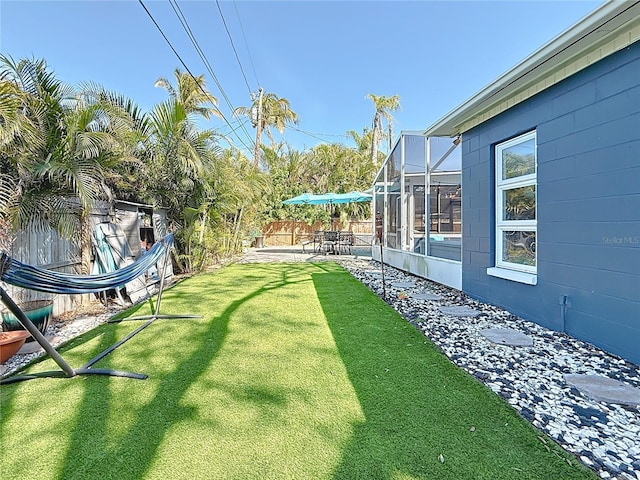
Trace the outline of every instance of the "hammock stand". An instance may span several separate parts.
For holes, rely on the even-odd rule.
[[[107,369],[91,368],[100,360],[150,325],[158,318],[201,318],[197,315],[160,315],[159,311],[165,282],[165,273],[170,257],[170,250],[173,243],[173,234],[168,234],[161,240],[155,243],[147,253],[133,263],[116,271],[94,275],[76,275],[51,271],[21,263],[5,254],[0,254],[0,280],[10,284],[28,289],[52,293],[70,294],[75,293],[96,293],[120,287],[143,274],[164,255],[164,266],[154,310],[151,315],[131,317],[126,320],[148,320],[123,338],[106,349],[81,367],[75,369],[70,366],[11,298],[4,289],[0,286],[0,299],[34,338],[59,366],[60,370],[40,372],[15,376],[0,380],[0,384],[6,384],[43,377],[61,377],[70,378],[80,375],[102,375],[140,379],[149,378],[146,374]]]

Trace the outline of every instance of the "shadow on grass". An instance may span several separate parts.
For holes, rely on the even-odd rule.
[[[312,275],[316,290],[338,350],[365,417],[364,422],[354,426],[354,433],[334,473],[334,479],[395,479],[400,478],[423,479],[543,479],[596,478],[593,474],[574,460],[569,464],[571,457],[556,446],[550,449],[541,441],[538,433],[494,393],[453,364],[423,335],[365,287],[349,275]]]
[[[279,280],[266,283],[258,281],[265,276],[255,273],[256,287],[239,296],[240,292],[247,290],[247,277],[235,285],[232,280],[223,285],[215,284],[232,297],[225,298],[225,307],[219,314],[207,315],[207,305],[202,301],[211,296],[209,292],[211,287],[205,276],[187,280],[178,287],[165,292],[162,306],[167,308],[166,314],[191,308],[195,313],[205,315],[206,328],[198,331],[197,338],[193,336],[187,348],[190,353],[158,381],[158,385],[151,400],[133,413],[135,418],[128,430],[119,440],[117,445],[106,445],[102,439],[88,438],[85,432],[104,432],[104,438],[108,438],[108,422],[112,420],[113,412],[108,409],[112,395],[109,380],[104,378],[92,378],[86,384],[83,402],[77,413],[77,422],[69,443],[67,459],[59,475],[60,479],[79,478],[101,478],[107,468],[111,476],[115,471],[119,479],[143,479],[156,458],[157,453],[168,430],[172,428],[181,420],[194,417],[194,410],[179,403],[190,387],[207,370],[222,348],[229,331],[229,322],[235,312],[246,302],[257,297],[270,290],[276,289],[294,281],[285,270]],[[87,451],[87,442],[92,442],[96,455],[96,461],[79,458],[75,451]],[[171,324],[163,322],[180,322],[193,321],[188,319],[174,320],[159,319],[152,326],[162,323],[164,331],[169,330]],[[257,401],[263,401],[268,392],[252,391],[245,394]],[[145,352],[144,345],[139,354],[152,356],[155,352]],[[100,363],[111,363],[109,356]],[[110,340],[116,341],[113,328]],[[154,372],[148,371],[151,377],[147,382],[152,380]],[[95,398],[100,398],[101,402],[96,405]],[[270,270],[269,265],[260,268]],[[138,382],[127,378],[126,382]],[[130,347],[140,348],[138,344]],[[273,402],[279,399],[269,398]]]
[[[563,460],[546,451],[531,428],[523,438],[524,425],[501,400],[445,359],[425,338],[375,295],[336,264],[323,262],[318,264],[252,264],[189,279],[164,294],[162,313],[189,313],[205,315],[205,319],[158,320],[146,330],[99,363],[101,367],[121,367],[150,374],[148,381],[96,377],[25,382],[35,386],[47,381],[44,388],[29,388],[19,398],[24,402],[28,395],[64,395],[67,389],[76,397],[65,413],[64,421],[47,419],[42,427],[37,426],[19,439],[27,442],[46,432],[49,442],[63,442],[49,472],[33,470],[33,478],[88,479],[93,478],[144,479],[180,461],[180,448],[195,448],[187,431],[185,444],[167,445],[175,431],[185,427],[180,420],[198,418],[188,395],[209,389],[228,389],[228,394],[262,409],[265,418],[280,420],[278,413],[285,412],[290,392],[249,382],[218,384],[207,375],[223,348],[249,354],[230,335],[230,322],[242,316],[241,306],[281,287],[312,282],[333,338],[326,348],[336,347],[365,419],[352,426],[353,435],[346,444],[332,473],[335,479],[372,479],[593,478],[574,474]],[[81,344],[100,335],[104,343],[120,339],[127,323],[103,326],[83,337]],[[295,287],[281,296],[295,303],[307,301]],[[292,329],[306,326],[303,312],[299,321],[273,322]],[[87,348],[69,352],[74,361],[89,354]],[[248,464],[249,474],[232,478],[254,478],[256,464]],[[206,478],[209,471],[182,472]],[[30,455],[20,452],[20,462],[27,463]],[[205,424],[205,435],[216,428]],[[299,460],[308,458],[303,446]],[[158,354],[157,347],[167,347],[166,353]],[[65,431],[58,441],[56,430]],[[91,350],[100,351],[103,346],[91,346]],[[21,404],[21,415],[29,410]],[[317,471],[327,472],[324,463]],[[174,334],[181,341],[172,344]],[[308,348],[303,355],[314,355]],[[323,452],[312,452],[314,459]],[[533,458],[524,462],[523,455]]]

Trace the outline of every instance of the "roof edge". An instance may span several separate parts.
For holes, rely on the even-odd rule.
[[[569,76],[592,63],[592,59],[564,68],[570,63],[589,55],[600,44],[614,38],[614,46],[607,49],[595,60],[599,60],[629,45],[619,41],[616,35],[635,27],[640,20],[640,0],[631,1],[609,0],[608,1],[559,34],[509,70],[438,120],[424,131],[425,136],[456,136],[485,121]],[[639,32],[634,32],[634,39]]]

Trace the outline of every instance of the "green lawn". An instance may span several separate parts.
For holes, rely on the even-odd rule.
[[[192,313],[204,315],[202,319],[160,319],[95,366],[148,373],[148,380],[93,376],[68,379],[39,379],[3,386],[0,394],[1,408],[0,476],[3,480],[24,479],[349,479],[596,479],[595,475],[530,426],[494,393],[448,361],[421,333],[333,261],[316,264],[246,264],[229,266],[211,274],[194,277],[165,292],[161,313]],[[73,341],[62,354],[72,366],[79,366],[135,328],[140,322],[107,324]],[[32,366],[30,371],[54,370],[55,364],[49,359]],[[145,304],[137,313],[147,313]]]

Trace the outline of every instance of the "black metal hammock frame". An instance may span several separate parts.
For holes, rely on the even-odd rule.
[[[116,271],[94,275],[77,275],[51,271],[19,262],[4,253],[0,253],[0,280],[12,285],[43,292],[61,294],[96,293],[120,287],[142,275],[164,257],[164,267],[160,276],[160,285],[152,315],[129,317],[124,320],[148,320],[125,337],[108,348],[79,368],[73,369],[69,365],[14,301],[0,285],[0,299],[18,320],[59,366],[61,370],[41,372],[10,377],[0,380],[0,385],[26,380],[45,377],[64,377],[69,378],[81,375],[104,375],[142,379],[146,379],[149,375],[109,369],[97,369],[92,366],[159,318],[199,318],[197,315],[159,315],[161,299],[165,284],[165,272],[168,265],[174,234],[168,234],[161,240],[155,243],[149,251],[134,262]]]

